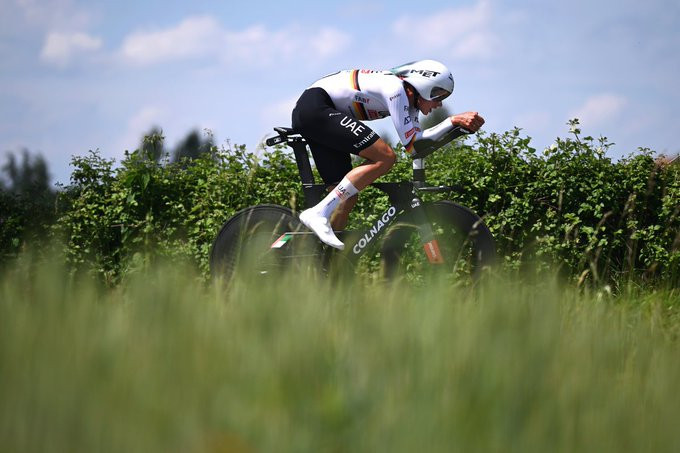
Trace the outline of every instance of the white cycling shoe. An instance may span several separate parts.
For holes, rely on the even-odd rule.
[[[299,218],[302,223],[316,234],[322,242],[332,247],[342,250],[344,249],[344,245],[335,235],[327,218],[317,213],[310,209],[300,212]]]

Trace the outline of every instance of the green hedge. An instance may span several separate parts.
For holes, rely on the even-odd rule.
[[[75,267],[91,270],[104,277],[107,282],[114,282],[121,276],[140,267],[144,267],[157,257],[179,258],[192,261],[207,275],[209,250],[213,239],[222,224],[237,210],[250,205],[267,202],[286,204],[298,197],[300,190],[295,183],[296,167],[281,150],[275,150],[258,159],[241,147],[227,151],[214,148],[198,158],[172,163],[157,163],[138,151],[126,155],[119,168],[114,168],[113,161],[104,159],[94,152],[85,157],[74,157],[72,164],[74,168],[70,185],[61,195],[61,214],[52,231],[64,241],[67,261]]]
[[[463,189],[449,197],[482,214],[496,238],[505,269],[521,271],[529,267],[558,266],[566,276],[580,282],[661,281],[677,284],[680,265],[680,167],[657,165],[650,150],[643,149],[618,162],[604,156],[609,146],[605,139],[582,138],[574,120],[570,138],[560,138],[547,150],[537,151],[518,128],[501,134],[480,134],[466,142],[456,142],[428,159],[428,182],[441,184],[456,183]],[[71,183],[59,193],[55,221],[45,233],[60,239],[67,260],[73,267],[95,273],[110,283],[160,257],[189,259],[207,275],[210,245],[221,224],[239,209],[260,203],[276,203],[296,208],[304,207],[296,165],[287,149],[279,148],[249,154],[243,146],[228,149],[213,147],[197,159],[158,163],[140,150],[126,155],[118,166],[94,152],[73,159]],[[362,193],[349,227],[367,224],[388,206],[386,197],[371,187]],[[399,161],[383,181],[396,181],[411,178],[411,161],[398,146]],[[2,223],[3,245],[11,242],[11,225]]]

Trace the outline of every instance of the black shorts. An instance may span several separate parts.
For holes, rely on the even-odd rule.
[[[357,154],[377,141],[380,137],[374,131],[364,124],[337,110],[328,94],[321,88],[310,88],[303,93],[297,102],[292,114],[292,127],[303,136],[309,145],[316,166],[324,182],[329,185],[337,183],[352,169],[351,154]]]

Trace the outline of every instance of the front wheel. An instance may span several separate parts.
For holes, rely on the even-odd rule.
[[[381,254],[383,273],[386,278],[392,279],[398,276],[417,281],[434,275],[454,280],[458,282],[475,281],[482,275],[483,270],[492,266],[496,258],[495,242],[489,230],[480,217],[468,208],[449,201],[439,201],[432,203],[424,203],[423,208],[430,224],[442,258],[440,263],[432,263],[428,258],[418,232],[418,228],[411,215],[407,215],[387,232],[381,248]]]

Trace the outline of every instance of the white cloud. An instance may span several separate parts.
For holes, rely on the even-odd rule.
[[[43,61],[63,66],[70,62],[76,55],[89,52],[95,51],[101,48],[102,42],[100,38],[95,37],[83,32],[72,32],[68,33],[56,32],[52,32],[47,35],[40,56]]]
[[[15,4],[19,9],[24,18],[31,24],[45,27],[49,29],[83,29],[89,26],[92,21],[92,16],[87,10],[75,4],[74,0],[15,0]]]
[[[288,37],[286,32],[278,31],[271,31],[260,25],[254,25],[242,31],[233,32],[225,30],[223,40],[224,44],[219,53],[220,58],[229,63],[239,62],[260,63],[269,62],[273,54],[291,55],[297,44]]]
[[[245,62],[260,66],[269,65],[283,58],[301,54],[307,54],[314,57],[326,58],[335,55],[345,49],[351,41],[350,35],[332,28],[323,28],[315,30],[303,30],[297,27],[275,30],[258,25],[235,31],[224,28],[216,19],[210,16],[193,16],[172,27],[157,31],[133,33],[124,40],[120,53],[124,61],[135,64],[152,64],[196,58],[211,58],[227,63],[238,63]]]
[[[434,52],[446,52],[454,58],[485,58],[495,55],[498,51],[500,41],[492,28],[493,11],[489,0],[479,0],[474,6],[443,10],[426,16],[419,16],[411,14],[403,16],[393,23],[392,30],[397,35],[416,34],[419,45]]]
[[[274,64],[282,58],[298,55],[306,55],[310,60],[327,58],[338,54],[348,47],[351,37],[347,34],[335,29],[326,27],[315,31],[304,30],[299,27],[291,27],[281,30],[270,30],[258,25],[239,32],[225,32],[225,45],[222,49],[221,54],[224,59],[230,62],[234,60],[248,62],[260,65]],[[305,36],[313,36],[315,39],[306,39]]]
[[[570,113],[569,118],[578,118],[582,125],[590,127],[603,125],[620,115],[626,106],[628,102],[626,98],[620,95],[609,93],[603,93],[588,98],[581,106]]]
[[[452,56],[456,58],[465,58],[474,59],[487,58],[494,55],[498,46],[498,40],[494,34],[485,32],[475,32],[463,37],[459,41],[452,45]]]
[[[215,20],[209,16],[188,18],[175,27],[163,30],[151,32],[137,32],[127,37],[122,45],[121,54],[127,60],[134,63],[149,64],[170,60],[204,56],[214,52],[218,49],[218,43],[223,40],[223,33]]]
[[[313,52],[315,51],[316,56],[323,58],[337,54],[349,46],[351,39],[349,35],[331,28],[324,28],[315,36],[311,43]]]

